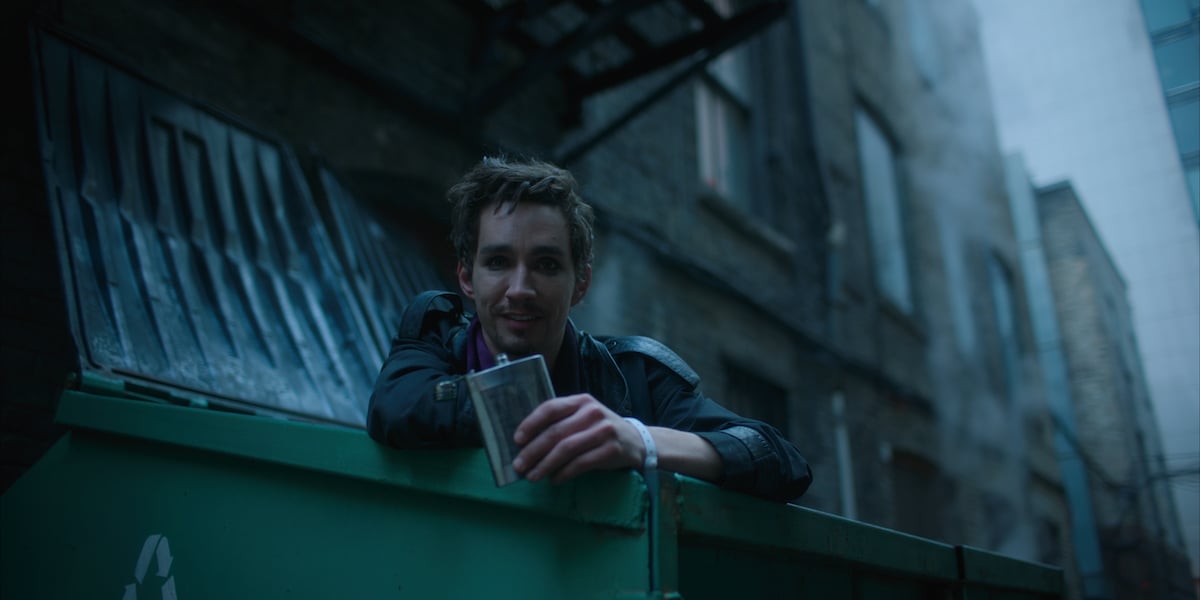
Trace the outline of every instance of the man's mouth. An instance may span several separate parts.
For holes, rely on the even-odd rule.
[[[541,318],[540,313],[520,312],[501,312],[499,314],[500,318],[513,323],[530,323]]]
[[[532,321],[537,317],[530,315],[506,315],[506,319],[507,318],[514,321],[523,322]]]

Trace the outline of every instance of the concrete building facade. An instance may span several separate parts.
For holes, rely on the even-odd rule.
[[[1007,158],[1006,171],[1009,201],[1026,281],[1026,290],[1035,347],[1041,368],[1048,408],[1052,418],[1054,446],[1061,473],[1065,498],[1069,506],[1070,528],[1066,536],[1072,548],[1076,570],[1079,575],[1079,595],[1086,598],[1100,598],[1112,595],[1102,556],[1093,500],[1092,475],[1078,441],[1078,426],[1072,392],[1072,377],[1067,364],[1046,255],[1035,193],[1020,156],[1014,155]]]
[[[1200,223],[1200,3],[1195,0],[1140,0],[1147,31],[1153,44],[1155,61],[1185,179],[1197,222]]]
[[[1069,375],[1070,424],[1059,423],[1069,448],[1064,454],[1063,473],[1082,467],[1089,482],[1087,499],[1072,502],[1095,520],[1082,526],[1095,528],[1100,561],[1087,571],[1103,580],[1090,582],[1089,595],[1129,598],[1145,597],[1190,598],[1193,592],[1177,513],[1168,480],[1155,474],[1164,472],[1161,441],[1146,387],[1126,296],[1126,286],[1069,182],[1036,189],[1036,216],[1057,329],[1059,346]],[[1078,547],[1077,554],[1090,550]]]

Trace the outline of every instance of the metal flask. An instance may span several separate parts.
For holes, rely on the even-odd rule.
[[[555,396],[543,355],[536,354],[511,362],[505,354],[498,354],[496,366],[466,375],[467,385],[479,423],[486,450],[497,486],[505,486],[521,478],[511,466],[520,449],[513,438],[518,425],[542,402]]]

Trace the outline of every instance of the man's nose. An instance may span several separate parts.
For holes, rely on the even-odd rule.
[[[524,266],[519,266],[512,271],[507,291],[508,298],[521,299],[531,298],[537,294],[533,284],[531,271]]]

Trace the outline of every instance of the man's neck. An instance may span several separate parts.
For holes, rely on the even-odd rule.
[[[468,368],[479,370],[490,368],[496,365],[497,352],[494,344],[487,336],[476,317],[470,324],[469,333]],[[542,353],[543,358],[549,371],[554,374],[560,356],[564,350],[571,352],[571,348],[577,338],[573,327],[568,320],[559,343],[552,352]],[[518,355],[508,354],[509,360],[516,360],[532,354],[526,354]],[[573,365],[576,361],[570,361]]]

